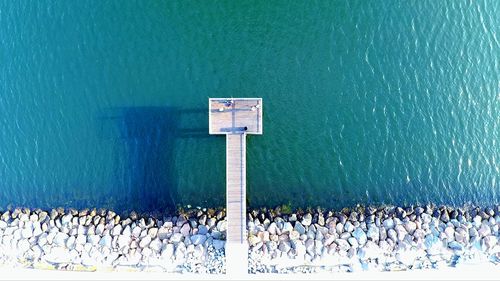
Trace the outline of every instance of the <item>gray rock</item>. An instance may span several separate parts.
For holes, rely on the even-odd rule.
[[[208,228],[204,225],[199,225],[198,228],[198,234],[202,235],[206,235],[208,232]]]
[[[307,239],[305,242],[305,248],[307,252],[308,253],[314,255],[314,240],[312,239]]]
[[[226,241],[225,243],[225,241],[221,240],[214,239],[213,241],[213,245],[215,249],[215,250],[219,250],[224,248],[225,246]]]
[[[298,232],[300,235],[305,234],[306,230],[304,226],[299,222],[296,222],[294,228],[294,230]]]
[[[286,253],[291,249],[291,246],[289,242],[287,241],[281,241],[279,244],[278,248],[281,252]]]
[[[206,241],[207,237],[204,235],[200,235],[199,234],[191,236],[191,241],[194,245],[198,245],[202,244]]]
[[[363,246],[367,241],[367,236],[365,232],[360,228],[358,228],[360,227],[356,228],[352,234],[352,235],[357,241],[359,245]]]
[[[463,245],[462,245],[456,241],[453,241],[448,243],[448,248],[449,248],[455,251],[462,251],[463,249]]]
[[[399,241],[402,241],[405,237],[407,233],[406,229],[401,225],[396,225],[394,228],[397,234],[397,237]]]
[[[387,237],[391,239],[391,240],[395,242],[398,241],[398,236],[397,232],[393,229],[389,229],[387,232]]]
[[[340,251],[346,251],[350,248],[350,244],[346,240],[340,239],[336,239],[335,242],[337,244]]]
[[[190,235],[190,232],[191,228],[189,224],[187,223],[186,223],[181,227],[180,232],[184,237],[185,235],[185,237]]]
[[[61,224],[64,225],[68,224],[72,221],[73,217],[71,214],[68,214],[61,217]]]
[[[33,231],[32,235],[33,237],[37,237],[41,235],[43,232],[41,228],[39,227],[41,226],[38,226],[34,228]]]
[[[488,250],[492,248],[498,243],[498,238],[494,236],[490,235],[486,236],[481,240],[484,249]]]
[[[286,222],[283,224],[283,228],[282,233],[286,233],[287,232],[289,233],[294,229],[291,223],[290,222]]]
[[[380,237],[379,232],[379,227],[378,229],[375,225],[371,225],[368,229],[367,234],[366,234],[369,239],[375,242],[379,241]]]
[[[202,245],[198,245],[194,247],[193,255],[195,258],[199,258],[203,255],[205,251]]]
[[[489,226],[485,223],[484,223],[479,227],[478,232],[479,236],[482,237],[489,236],[491,234],[491,230]]]

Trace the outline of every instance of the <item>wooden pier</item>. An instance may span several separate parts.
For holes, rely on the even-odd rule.
[[[226,215],[228,225],[226,237],[226,272],[232,276],[239,275],[241,276],[248,273],[248,250],[246,226],[246,134],[262,134],[262,99],[258,98],[211,98],[209,101],[209,134],[222,134],[226,135]]]

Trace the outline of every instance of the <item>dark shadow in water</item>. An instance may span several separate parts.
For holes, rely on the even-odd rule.
[[[141,212],[164,212],[173,211],[178,205],[178,190],[175,153],[177,141],[182,138],[195,138],[208,137],[208,128],[181,128],[183,116],[187,114],[207,114],[206,110],[200,109],[180,109],[173,107],[120,107],[116,108],[108,108],[99,120],[103,122],[101,128],[103,136],[109,135],[115,143],[115,171],[113,171],[117,186],[113,188],[119,187],[121,194],[115,197],[120,198],[113,208],[121,212],[133,210]]]

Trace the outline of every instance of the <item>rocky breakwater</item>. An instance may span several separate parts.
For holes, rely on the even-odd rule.
[[[437,207],[429,205],[403,208],[397,207],[358,207],[337,212],[318,209],[288,214],[282,214],[281,208],[254,210],[249,213],[248,227],[249,235],[249,271],[255,273],[278,272],[282,273],[293,272],[316,272],[320,271],[339,272],[349,272],[361,270],[371,270],[384,271],[433,268],[458,265],[468,263],[498,262],[500,257],[499,233],[500,219],[500,207],[484,208],[472,207],[454,208],[445,206]]]
[[[3,211],[0,220],[0,264],[7,266],[16,266],[73,270],[119,269],[148,270],[174,272],[223,273],[225,260],[224,253],[226,226],[224,210],[200,209],[185,211],[178,215],[159,219],[151,217],[139,217],[134,211],[127,217],[122,218],[113,211],[105,210],[65,210],[61,208],[49,211],[24,209],[18,209]]]

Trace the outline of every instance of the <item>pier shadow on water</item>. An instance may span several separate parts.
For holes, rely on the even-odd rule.
[[[205,109],[181,109],[174,107],[161,107],[147,106],[145,107],[124,107],[108,108],[101,116],[103,135],[111,137],[115,151],[113,178],[115,187],[110,188],[120,193],[112,195],[116,200],[113,204],[113,208],[120,212],[127,212],[133,210],[150,213],[163,213],[173,211],[179,206],[179,187],[176,168],[176,146],[181,138],[199,138],[208,137],[208,128],[181,128],[180,125],[184,115],[207,114]]]

